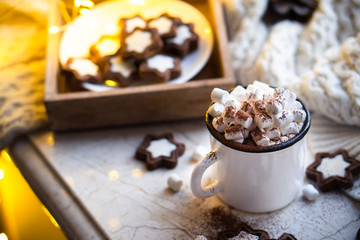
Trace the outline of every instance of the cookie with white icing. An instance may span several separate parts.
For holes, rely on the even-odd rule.
[[[69,58],[65,66],[64,67],[64,71],[72,74],[75,79],[80,81],[81,82],[85,82],[96,83],[98,84],[102,82],[101,71],[99,66],[89,59],[85,58]]]
[[[169,133],[157,135],[150,134],[146,135],[143,141],[136,151],[135,158],[142,161],[146,161],[146,166],[148,170],[153,170],[162,167],[168,168],[172,168],[176,167],[179,157],[184,154],[185,150],[185,145],[181,143],[176,142],[174,139],[173,134]]]
[[[175,37],[177,33],[177,26],[180,21],[180,19],[175,17],[173,17],[166,13],[164,13],[158,17],[150,19],[147,22],[147,28],[154,29],[156,29],[157,33],[159,34],[161,38],[164,38]]]
[[[127,35],[124,35],[121,39],[121,47],[119,53],[124,58],[134,58],[139,61],[145,60],[161,51],[163,47],[163,43],[157,31],[153,29],[149,29],[135,28],[132,32]]]
[[[333,153],[317,153],[315,157],[315,161],[306,169],[306,174],[308,178],[315,181],[319,187],[321,191],[325,192],[337,189],[345,188],[346,189],[352,187],[354,183],[353,177],[360,173],[360,162],[354,158],[350,157],[347,151],[343,149],[341,149]]]
[[[195,33],[194,28],[194,24],[192,23],[179,23],[176,27],[176,31],[177,33],[175,37],[165,39],[164,51],[174,54],[182,58],[183,58],[188,54],[193,51],[197,49],[198,46],[199,36]]]
[[[112,80],[118,83],[120,87],[125,87],[129,85],[136,78],[137,74],[137,67],[135,61],[131,59],[124,59],[120,56],[118,54],[114,54],[116,55],[109,56],[106,61],[105,70],[105,74],[104,78],[107,80]]]
[[[151,81],[160,82],[166,82],[177,77],[181,75],[181,71],[180,60],[179,58],[171,55],[161,53],[153,56],[147,59],[140,64],[139,70],[139,74],[141,78]]]
[[[146,28],[147,22],[146,20],[139,15],[135,15],[135,16],[127,18],[122,18],[119,20],[119,24],[122,30],[121,29],[121,34],[123,35],[127,35],[129,34],[137,28],[142,28],[142,29]]]
[[[102,36],[96,43],[91,46],[89,50],[90,52],[90,58],[95,62],[99,64],[102,64],[107,56],[113,55],[117,53],[120,47],[120,40],[118,36]]]

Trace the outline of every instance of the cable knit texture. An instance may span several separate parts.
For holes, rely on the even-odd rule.
[[[256,79],[275,87],[285,87],[294,91],[306,104],[312,111],[316,111],[341,124],[360,126],[360,100],[359,96],[360,76],[360,16],[360,0],[319,0],[317,8],[308,22],[302,24],[288,20],[284,20],[272,25],[265,23],[259,15],[264,11],[264,0],[223,0],[228,17],[238,21],[228,19],[230,35],[230,45],[232,60],[232,64],[238,83],[245,86],[251,83]],[[254,6],[258,6],[256,15],[244,14],[244,8],[249,12]],[[233,18],[238,15],[243,17]]]
[[[46,126],[48,121],[43,99],[44,93],[45,63],[45,55],[47,27],[47,20],[48,2],[45,0],[35,0],[13,1],[5,0],[0,2],[0,37],[1,41],[0,48],[0,150],[6,147],[18,136],[33,131],[42,127]]]

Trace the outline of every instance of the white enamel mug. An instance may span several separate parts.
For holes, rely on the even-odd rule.
[[[302,187],[305,170],[305,154],[306,148],[305,137],[310,127],[310,113],[304,104],[303,107],[307,114],[304,124],[300,132],[297,136],[286,142],[273,146],[266,147],[252,146],[240,144],[225,139],[222,134],[218,133],[212,126],[212,118],[207,112],[206,117],[206,124],[210,132],[211,152],[206,155],[195,167],[192,174],[190,183],[193,194],[200,198],[207,198],[217,194],[227,204],[237,209],[244,211],[257,213],[274,211],[284,207],[293,201]],[[215,164],[211,177],[215,181],[208,186],[202,187],[201,182],[204,173],[212,164]]]

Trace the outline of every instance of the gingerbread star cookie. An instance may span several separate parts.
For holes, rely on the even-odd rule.
[[[350,157],[347,151],[343,149],[340,149],[333,153],[327,153],[325,152],[316,154],[314,163],[313,163],[307,168],[306,173],[307,177],[312,180],[316,181],[321,191],[325,192],[336,189],[343,188],[351,188],[354,183],[353,177],[360,173],[360,162],[354,158]]]
[[[159,135],[154,135],[150,134],[146,135],[141,145],[137,149],[135,157],[139,160],[146,161],[146,166],[148,170],[153,170],[159,168],[159,167],[172,168],[176,167],[178,161],[178,157],[184,153],[185,149],[185,145],[174,141],[174,136],[170,133],[167,133]]]
[[[253,229],[245,223],[242,222],[237,228],[236,230],[226,230],[218,233],[218,235],[217,239],[223,240],[234,239],[241,239],[260,240],[265,240],[269,239],[269,235],[266,231]]]

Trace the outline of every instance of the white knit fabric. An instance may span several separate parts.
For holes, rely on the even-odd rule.
[[[5,0],[0,2],[0,37],[1,41],[0,48],[0,149],[7,147],[15,138],[21,134],[28,133],[46,125],[48,122],[43,100],[44,90],[45,66],[45,50],[46,42],[47,16],[48,2],[44,0],[26,1],[11,1]]]

